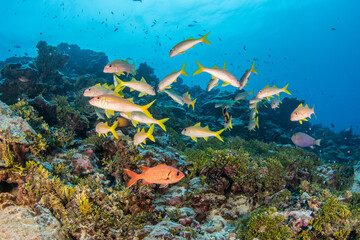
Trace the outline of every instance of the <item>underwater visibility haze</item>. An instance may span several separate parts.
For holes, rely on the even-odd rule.
[[[0,43],[0,239],[332,239],[360,239],[360,130],[359,97],[360,16],[358,12],[360,2],[354,0],[338,1],[245,0],[239,1],[96,0],[74,1],[17,0],[2,1]]]

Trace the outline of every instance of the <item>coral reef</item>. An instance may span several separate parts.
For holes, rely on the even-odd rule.
[[[233,129],[222,133],[224,143],[212,137],[207,141],[200,139],[197,143],[181,135],[181,130],[198,122],[213,129],[222,129],[224,120],[221,108],[215,108],[215,103],[222,99],[234,99],[236,93],[217,89],[208,92],[197,86],[191,88],[179,78],[172,88],[179,92],[187,92],[196,99],[195,112],[172,101],[163,93],[156,94],[156,100],[150,111],[156,119],[170,118],[166,123],[166,133],[156,126],[153,134],[157,141],[146,145],[144,149],[135,147],[131,138],[137,131],[133,126],[121,126],[118,140],[111,136],[99,137],[93,128],[99,121],[94,109],[83,95],[84,89],[98,83],[112,85],[112,76],[101,71],[108,60],[106,54],[81,49],[77,46],[62,43],[55,47],[41,41],[37,46],[39,55],[35,58],[12,58],[3,62],[0,103],[0,212],[3,220],[1,238],[15,239],[22,234],[27,238],[88,239],[330,239],[358,239],[360,235],[359,219],[360,213],[360,149],[360,137],[352,132],[351,128],[337,134],[327,128],[307,122],[301,125],[288,120],[290,112],[303,101],[293,98],[285,98],[280,108],[275,110],[268,107],[269,103],[259,105],[259,129],[249,132],[246,127],[250,112],[247,101],[236,101],[228,111],[233,118]],[[140,174],[142,167],[153,167],[161,163],[177,168],[186,175],[181,181],[164,189],[153,183],[145,186],[139,181],[129,188],[125,188],[129,178],[124,172],[125,168]],[[305,132],[316,138],[322,138],[322,148],[304,149],[291,145],[291,135],[297,131]],[[159,81],[152,67],[142,62],[137,69],[136,79],[145,78],[150,85],[155,86]],[[135,103],[142,105],[154,100],[154,96],[134,97]],[[129,90],[123,90],[127,98],[133,95]],[[23,75],[32,81],[26,82],[19,80]],[[118,115],[105,120],[114,123]],[[9,225],[15,220],[19,226]],[[121,76],[127,80],[133,76]],[[5,232],[10,227],[14,232]],[[29,225],[21,224],[25,220]]]

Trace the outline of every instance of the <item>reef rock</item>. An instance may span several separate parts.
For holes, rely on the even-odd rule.
[[[350,190],[351,190],[351,192],[355,193],[359,193],[360,191],[360,160],[354,167],[354,180],[353,185]]]
[[[37,78],[38,71],[35,69],[27,65],[22,65],[21,63],[17,63],[15,64],[9,64],[5,65],[1,71],[1,75],[6,78],[10,80],[12,80],[24,82],[30,82],[36,80]]]
[[[15,240],[19,239],[57,239],[61,240],[66,238],[60,233],[60,222],[54,217],[52,215],[49,210],[44,208],[36,203],[33,210],[28,207],[18,206],[10,206],[0,211],[0,239],[6,240],[7,239]]]

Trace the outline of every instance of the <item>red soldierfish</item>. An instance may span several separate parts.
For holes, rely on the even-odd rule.
[[[165,164],[161,164],[151,168],[147,167],[141,167],[142,173],[140,174],[135,173],[127,169],[123,169],[128,176],[132,177],[131,178],[126,186],[129,187],[135,183],[137,181],[141,179],[143,180],[143,184],[140,186],[142,186],[153,183],[157,184],[161,184],[159,188],[163,188],[167,186],[168,184],[175,183],[181,180],[185,175],[180,171],[175,168],[172,167]]]

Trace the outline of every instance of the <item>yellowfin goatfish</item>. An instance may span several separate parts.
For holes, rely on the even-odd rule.
[[[284,92],[290,95],[292,94],[287,90],[289,84],[288,84],[283,88],[278,88],[274,85],[275,86],[271,87],[268,85],[259,91],[256,96],[258,98],[267,98],[274,95],[278,95],[278,97],[281,92]]]
[[[219,78],[212,77],[207,86],[207,91],[211,91],[214,87],[219,85],[218,82],[219,82]],[[226,67],[226,63],[225,61],[223,68],[223,70],[227,70]],[[219,68],[215,63],[214,69],[215,68]]]
[[[228,100],[221,100],[215,103],[215,108],[220,108],[218,107],[226,108],[230,108],[237,102],[235,101],[230,99]]]
[[[207,87],[207,91],[211,91],[214,87],[219,85],[218,82],[219,82],[219,78],[211,78],[211,79],[208,84]]]
[[[193,108],[193,112],[194,110],[194,106],[197,99],[191,100],[191,97],[189,93],[187,92],[183,94],[182,98],[185,104],[186,103],[188,106],[188,108],[191,104]]]
[[[135,66],[135,60],[131,65],[128,60],[122,61],[124,60],[116,60],[107,64],[104,68],[103,72],[106,73],[116,73],[117,75],[121,75],[125,73],[129,73],[133,75],[137,74],[136,73]]]
[[[113,95],[122,96],[122,92],[118,93],[115,92],[117,91],[113,91],[112,87],[105,84],[102,85],[99,83],[85,90],[83,95],[87,97],[94,97],[106,95]]]
[[[252,92],[245,92],[247,91],[237,94],[234,99],[236,101],[238,101],[244,99],[252,94],[254,94],[254,90],[250,91]]]
[[[240,86],[239,90],[243,89],[246,85],[247,87],[247,83],[249,79],[250,75],[252,72],[257,74],[258,72],[254,69],[255,65],[255,62],[254,62],[250,70],[246,70],[246,71],[243,75],[240,80]]]
[[[197,39],[195,39],[192,37],[177,44],[173,47],[170,51],[169,57],[173,57],[177,55],[182,54],[189,49],[194,47],[194,45],[203,42],[201,43],[212,44],[206,39],[210,32],[208,33],[202,37]]]
[[[173,91],[168,90],[164,90],[164,92],[168,94],[169,98],[170,97],[176,102],[181,105],[184,105],[184,102],[182,96],[181,96],[175,92]]]
[[[209,126],[204,127],[200,127],[201,123],[200,122],[192,126],[188,127],[182,130],[182,133],[183,135],[191,137],[191,139],[197,142],[197,138],[200,137],[204,138],[207,142],[208,137],[216,137],[223,142],[223,140],[220,136],[220,135],[225,129],[220,130],[216,132],[210,131],[208,127]]]
[[[148,104],[144,106],[140,106],[135,104],[132,100],[133,99],[125,99],[120,97],[108,95],[104,95],[106,96],[102,96],[96,97],[90,100],[89,103],[94,106],[100,108],[105,109],[113,115],[114,115],[114,111],[123,112],[142,112],[147,116],[152,118],[152,116],[148,110],[148,108],[157,100],[155,100]]]
[[[130,113],[120,113],[120,117],[121,116],[128,119],[132,121],[133,125],[136,127],[139,122],[142,123],[149,124],[147,125],[154,124],[158,124],[165,132],[166,130],[164,123],[170,118],[166,118],[158,120],[149,117],[144,114],[145,113],[139,112],[132,112]]]
[[[233,75],[227,71],[223,69],[215,68],[206,68],[201,65],[197,60],[195,60],[199,68],[199,69],[194,72],[193,75],[196,75],[203,72],[206,72],[212,75],[212,77],[217,78],[218,78],[224,82],[222,86],[225,86],[229,84],[233,86],[238,88],[240,87],[240,83],[238,79]]]
[[[282,101],[278,98],[274,98],[271,103],[271,108],[274,109],[278,108],[281,102]]]
[[[107,125],[109,124],[102,122],[101,122],[97,124],[95,130],[99,135],[100,137],[103,134],[107,136],[108,132],[112,132],[116,139],[118,139],[118,136],[115,130],[118,124],[118,121],[116,121],[111,127]]]
[[[137,96],[140,97],[141,97],[148,94],[151,95],[156,95],[154,88],[152,88],[149,84],[148,85],[143,77],[141,80],[142,81],[138,81],[134,78],[132,78],[130,82],[126,82],[121,80],[116,76],[117,82],[118,80],[118,85],[116,86],[115,91],[116,92],[119,90],[125,88],[123,87],[127,87],[131,88],[130,92],[131,91],[135,90],[141,93]]]
[[[257,114],[257,110],[255,108],[251,110],[250,115],[250,120],[254,120]]]
[[[152,134],[154,129],[154,125],[151,125],[151,126],[148,131],[149,132],[145,132],[145,131],[143,128],[141,131],[139,127],[138,130],[134,137],[134,144],[135,146],[139,145],[143,148],[142,144],[146,144],[146,140],[148,137],[151,141],[155,142],[154,136]]]
[[[311,110],[308,106],[308,105],[305,106],[301,103],[291,114],[290,120],[293,121],[299,121],[301,125],[302,123],[302,121],[308,121],[307,118],[309,117],[311,120],[311,114],[314,114],[316,118],[316,116],[314,110],[314,106]]]
[[[248,130],[250,130],[248,131],[255,130],[256,127],[259,128],[258,117],[257,117],[254,119],[250,120],[248,127]]]
[[[189,75],[185,72],[185,68],[186,64],[185,62],[180,71],[176,72],[175,71],[172,73],[167,75],[158,85],[158,92],[160,92],[166,89],[171,88],[170,86],[174,81],[175,83],[177,79],[181,74],[187,76]]]
[[[254,97],[249,100],[249,104],[254,104],[262,101],[264,99],[260,98]]]

